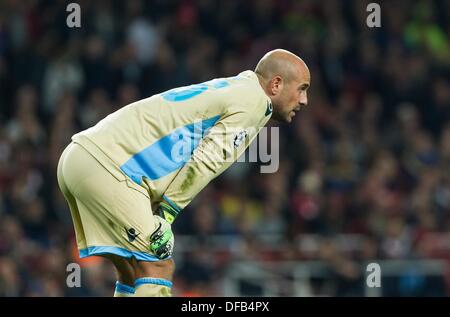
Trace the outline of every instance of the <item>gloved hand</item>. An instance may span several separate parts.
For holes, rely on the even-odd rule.
[[[169,204],[164,201],[162,201],[156,211],[156,215],[157,215],[163,218],[170,224],[172,224],[179,214],[180,212],[181,211],[177,210]]]
[[[171,256],[173,252],[174,242],[174,236],[171,228],[171,224],[163,218],[158,215],[155,215],[158,225],[157,229],[151,234],[150,239],[150,250],[160,259],[165,259]]]
[[[176,210],[171,206],[163,201],[162,201],[156,211],[155,216],[158,222],[158,226],[156,230],[152,234],[150,237],[150,249],[158,258],[163,259],[167,258],[171,256],[173,252],[174,242],[174,237],[173,233],[171,229],[171,225],[180,212]]]

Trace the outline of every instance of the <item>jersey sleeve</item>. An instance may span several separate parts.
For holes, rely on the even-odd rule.
[[[263,111],[254,107],[249,109],[236,111],[223,117],[209,130],[201,141],[198,147],[194,150],[190,159],[180,170],[164,193],[163,198],[174,208],[179,211],[186,207],[201,190],[212,180],[223,172],[232,165],[251,143],[268,120]]]

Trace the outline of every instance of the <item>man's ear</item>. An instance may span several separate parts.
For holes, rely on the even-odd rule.
[[[283,84],[283,80],[281,76],[277,75],[270,81],[270,86],[269,88],[272,95],[278,95],[281,90],[282,90]]]

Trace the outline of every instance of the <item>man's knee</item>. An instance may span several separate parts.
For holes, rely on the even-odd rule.
[[[138,261],[133,258],[133,265],[135,269],[135,279],[145,277],[162,278],[172,280],[175,269],[175,264],[173,259],[166,260],[162,261],[149,262],[145,261]]]
[[[108,255],[104,255],[104,257],[112,261],[116,269],[117,273],[117,278],[119,282],[128,285],[134,285],[135,275],[134,269],[132,264],[130,260],[116,255],[110,254],[106,254]]]

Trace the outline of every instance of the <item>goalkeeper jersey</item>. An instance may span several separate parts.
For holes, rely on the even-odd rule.
[[[260,85],[256,74],[252,71],[245,71],[234,77],[220,78],[199,84],[173,89],[130,104],[109,115],[94,126],[72,136],[73,142],[80,144],[120,181],[125,181],[132,187],[148,196],[155,207],[163,198],[178,210],[183,209],[207,184],[230,166],[246,149],[269,119],[272,113],[272,103]],[[98,184],[104,187],[108,184]]]

